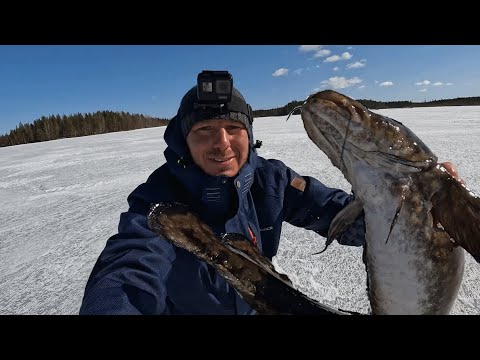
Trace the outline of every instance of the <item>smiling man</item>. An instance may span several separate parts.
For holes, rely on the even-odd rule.
[[[129,210],[121,215],[117,234],[108,240],[93,269],[86,286],[80,314],[251,314],[256,313],[227,282],[211,267],[188,252],[171,244],[151,231],[146,223],[151,203],[168,202],[181,202],[192,208],[215,233],[241,233],[252,241],[269,260],[277,253],[283,221],[314,231],[326,237],[332,219],[354,197],[341,190],[327,187],[314,178],[300,175],[279,160],[265,159],[257,155],[252,129],[253,117],[251,108],[238,90],[233,87],[233,80],[227,72],[213,72],[209,83],[198,83],[185,94],[175,117],[170,122],[164,134],[167,147],[164,153],[166,162],[151,174],[145,183],[138,186],[128,197]],[[342,244],[360,246],[365,242],[363,215],[337,239]],[[224,87],[210,86],[216,82]],[[313,250],[319,244],[312,244]]]
[[[247,161],[249,144],[246,126],[237,121],[213,119],[202,121],[193,125],[186,139],[194,162],[198,166],[207,174],[213,176],[224,176],[231,177],[235,176]]]

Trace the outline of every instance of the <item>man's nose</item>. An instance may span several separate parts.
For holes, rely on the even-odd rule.
[[[229,147],[230,145],[230,136],[226,130],[225,128],[219,128],[214,134],[214,146],[222,149],[222,150]]]

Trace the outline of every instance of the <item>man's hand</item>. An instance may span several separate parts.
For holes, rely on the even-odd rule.
[[[451,175],[461,183],[464,185],[466,185],[465,184],[464,180],[459,177],[458,173],[457,168],[453,163],[449,162],[444,162],[439,164],[444,167]]]

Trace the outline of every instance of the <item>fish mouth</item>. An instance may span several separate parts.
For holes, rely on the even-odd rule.
[[[370,111],[364,106],[355,100],[330,90],[326,90],[310,96],[302,107],[302,118],[306,131],[312,140],[331,160],[333,164],[344,172],[342,168],[351,166],[354,159],[364,161],[374,167],[380,167],[393,169],[397,172],[411,173],[428,170],[437,165],[437,158],[419,138],[405,126],[397,121]]]
[[[342,135],[330,123],[320,116],[309,107],[304,107],[302,110],[302,119],[308,135],[315,144],[325,152],[332,161],[336,167],[340,167],[340,156],[343,140]]]

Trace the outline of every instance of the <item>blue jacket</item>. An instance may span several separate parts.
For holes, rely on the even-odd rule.
[[[253,314],[253,310],[240,296],[213,268],[186,251],[171,244],[151,231],[148,227],[146,217],[151,203],[176,201],[188,204],[218,234],[227,232],[240,233],[250,238],[252,232],[262,253],[270,259],[277,253],[283,220],[297,226],[312,230],[323,236],[327,234],[331,220],[354,197],[341,190],[327,187],[314,178],[301,176],[278,160],[267,160],[261,157],[251,148],[248,161],[235,178],[209,176],[201,171],[192,161],[176,117],[168,125],[164,137],[168,146],[164,152],[167,162],[152,173],[146,182],[138,186],[128,197],[129,210],[121,215],[117,233],[108,240],[91,273],[86,286],[80,314]],[[339,240],[342,244],[360,246],[365,242],[364,220],[361,215]],[[249,129],[250,145],[254,137]],[[294,185],[302,182],[303,178],[305,187]]]

